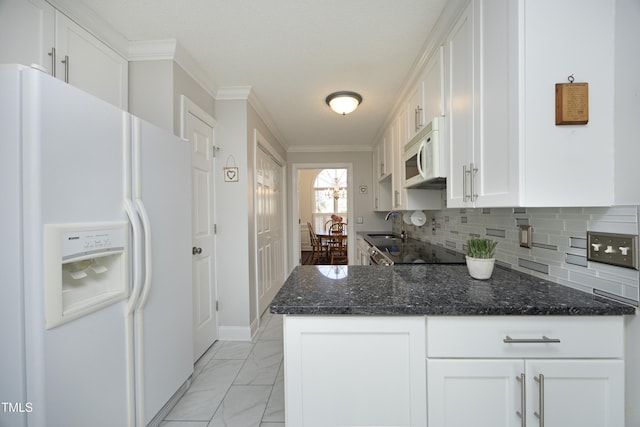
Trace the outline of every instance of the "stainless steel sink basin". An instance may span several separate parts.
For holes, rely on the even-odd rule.
[[[380,238],[387,239],[400,239],[400,237],[394,234],[390,233],[374,233],[366,235],[371,238],[376,238],[376,239]]]

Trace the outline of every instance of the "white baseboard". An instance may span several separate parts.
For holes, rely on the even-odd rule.
[[[146,427],[159,427],[162,422],[175,406],[191,385],[191,377],[186,381],[182,385],[174,394],[149,423]]]

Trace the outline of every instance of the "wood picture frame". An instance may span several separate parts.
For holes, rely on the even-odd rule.
[[[587,124],[589,120],[589,110],[588,83],[572,83],[562,84],[560,83],[555,85],[556,99],[556,114],[555,125],[568,125]]]

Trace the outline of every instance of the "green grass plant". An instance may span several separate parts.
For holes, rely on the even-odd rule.
[[[496,247],[498,242],[488,239],[476,238],[472,238],[467,241],[467,256],[474,258],[489,259],[494,257]]]

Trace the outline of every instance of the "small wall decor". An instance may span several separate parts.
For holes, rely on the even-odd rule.
[[[238,167],[236,166],[234,157],[230,154],[227,159],[226,164],[224,168],[224,178],[225,182],[238,182],[239,178]],[[229,167],[230,162],[234,165]]]
[[[556,99],[556,125],[566,125],[587,124],[589,119],[588,104],[588,83],[574,83],[574,78],[571,74],[568,78],[569,83],[559,83],[555,85]]]
[[[368,192],[368,186],[366,185],[361,185],[360,184],[359,189],[360,194],[367,194]]]

